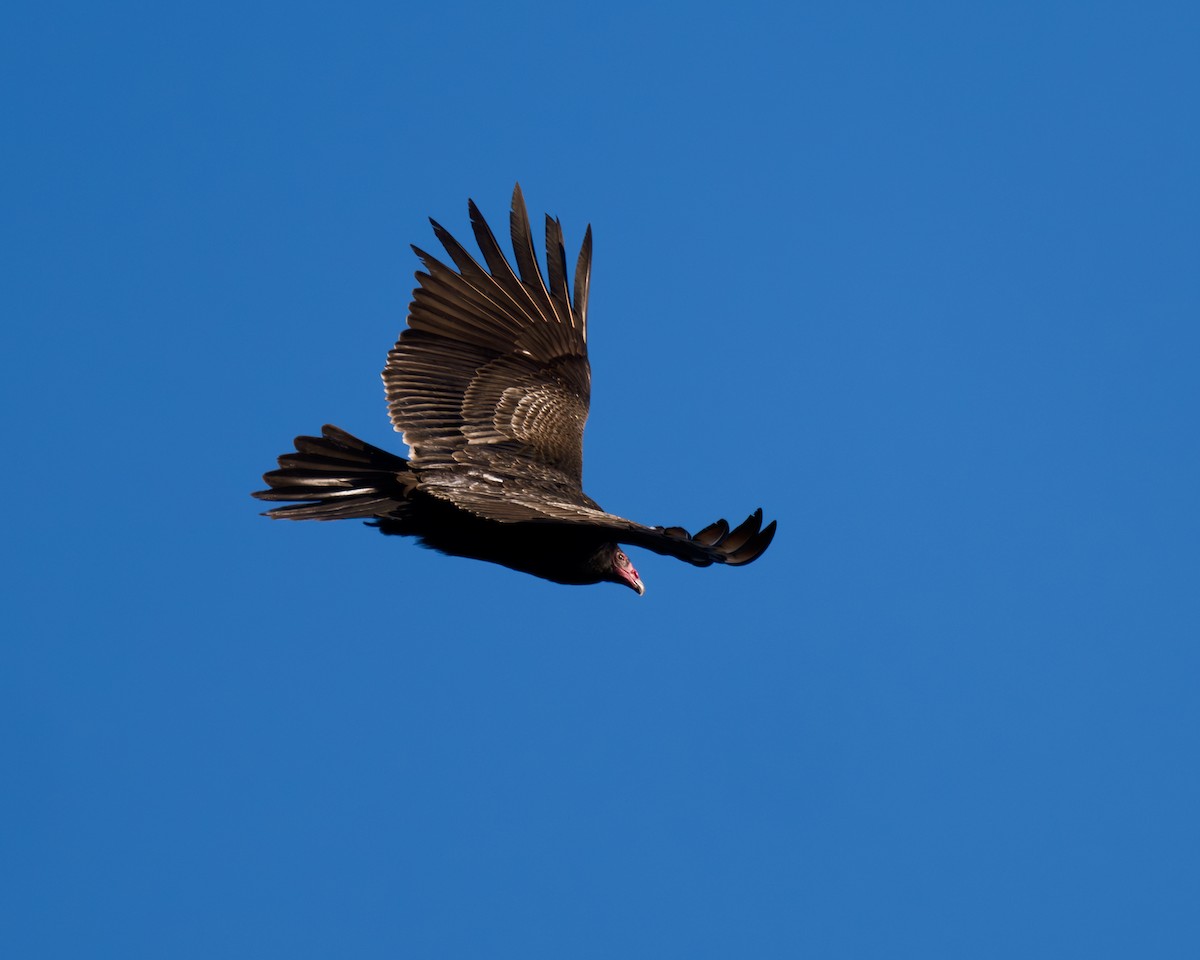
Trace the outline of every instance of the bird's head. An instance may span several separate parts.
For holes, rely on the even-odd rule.
[[[609,580],[627,586],[634,590],[640,595],[644,594],[645,588],[636,569],[626,554],[619,545],[614,544],[611,549],[610,572]]]

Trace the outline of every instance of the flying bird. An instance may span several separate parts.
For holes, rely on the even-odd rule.
[[[546,216],[546,275],[538,264],[525,203],[518,184],[511,199],[510,230],[517,271],[513,269],[475,203],[469,200],[470,221],[485,263],[481,264],[436,221],[430,221],[453,266],[413,246],[422,263],[406,323],[382,373],[391,422],[411,451],[407,459],[371,445],[332,425],[323,426],[321,437],[301,436],[264,479],[269,488],[252,494],[260,500],[284,502],[264,515],[289,520],[363,519],[385,534],[412,536],[445,554],[487,561],[562,584],[618,583],[643,594],[646,587],[621,544],[638,546],[697,565],[746,565],[759,557],[773,540],[776,522],[763,526],[761,509],[735,528],[720,519],[693,535],[678,526],[647,526],[607,513],[582,490],[582,441],[591,396],[586,321],[592,252],[591,227],[587,228],[569,291],[561,222]]]

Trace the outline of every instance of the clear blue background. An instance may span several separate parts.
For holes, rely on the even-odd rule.
[[[1156,957],[1200,957],[1200,450],[1200,20],[1195,3],[791,4],[39,4],[8,12],[0,40],[3,79],[4,635],[0,650],[0,954],[17,957]],[[381,537],[355,524],[271,524],[248,495],[292,437],[331,422],[393,448],[378,373],[403,320],[430,214],[467,239],[466,197],[501,225],[517,179],[534,212],[561,216],[573,254],[589,221],[597,238],[591,316],[594,397],[585,468],[588,491],[609,509],[648,522],[698,526],[762,506],[781,526],[773,549],[750,569],[704,569],[639,553],[647,597],[614,587],[565,588]]]

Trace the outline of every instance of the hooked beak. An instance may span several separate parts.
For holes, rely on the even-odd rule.
[[[621,577],[624,583],[635,591],[641,596],[645,594],[645,587],[637,573],[638,572],[631,567],[619,571]]]

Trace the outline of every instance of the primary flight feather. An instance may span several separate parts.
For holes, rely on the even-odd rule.
[[[761,509],[733,529],[722,519],[693,535],[679,527],[648,527],[605,512],[582,490],[582,445],[591,394],[586,325],[592,243],[590,226],[586,232],[570,287],[561,224],[546,217],[546,275],[539,268],[523,196],[518,185],[511,200],[510,231],[517,271],[513,269],[476,205],[469,201],[470,222],[483,259],[482,265],[437,222],[430,221],[453,266],[413,247],[422,262],[405,329],[390,352],[383,376],[391,421],[412,452],[407,460],[326,424],[320,437],[297,436],[294,451],[278,457],[279,468],[263,475],[268,488],[252,495],[261,500],[285,502],[265,515],[292,520],[365,519],[386,534],[410,535],[447,554],[489,561],[566,585],[616,582],[644,594],[644,583],[620,544],[632,544],[699,565],[748,565],[765,551],[775,534],[775,521],[763,526]]]

